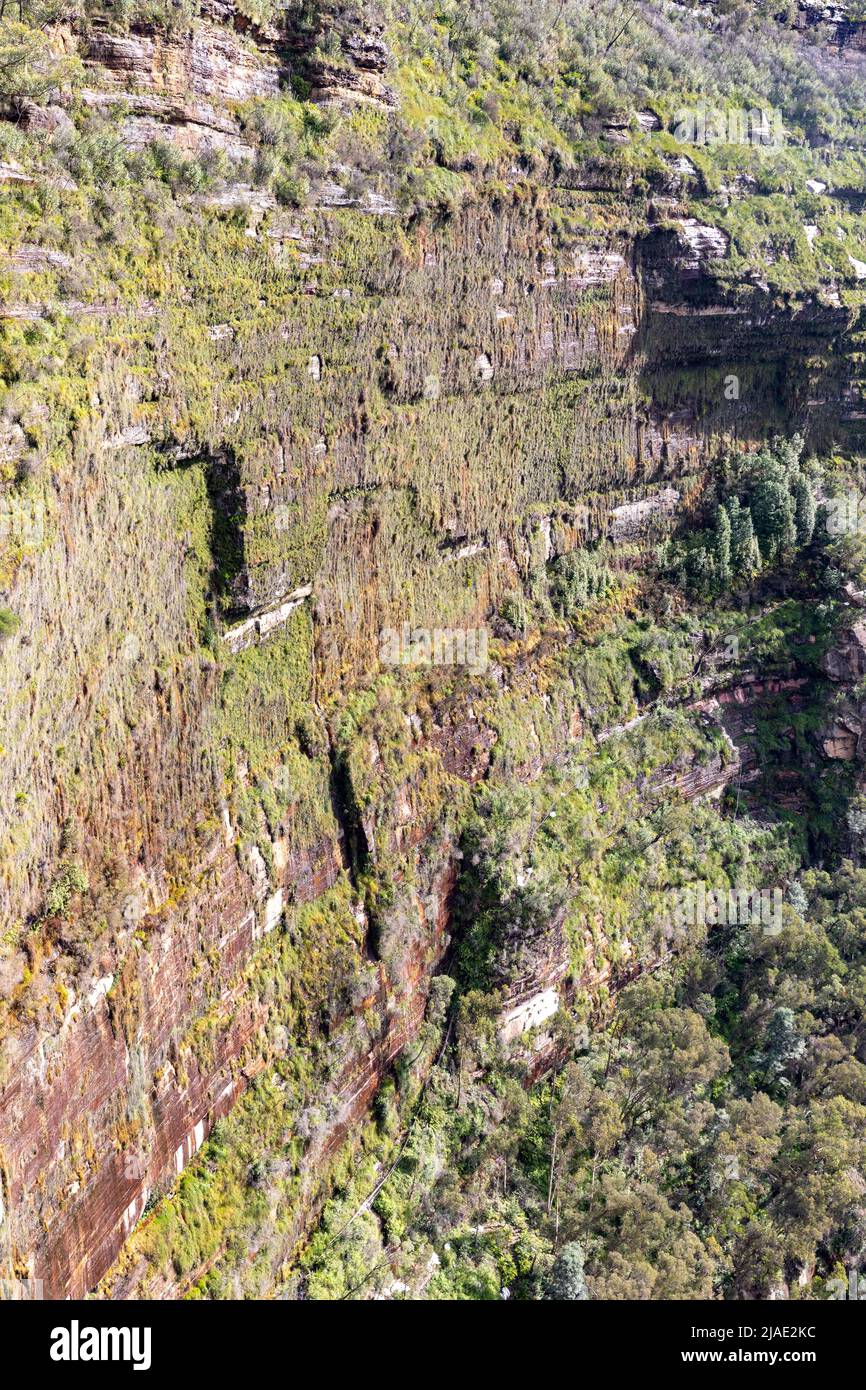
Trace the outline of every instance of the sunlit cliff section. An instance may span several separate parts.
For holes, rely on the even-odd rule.
[[[90,4],[31,5],[0,19],[0,1244],[4,1275],[43,1282],[48,1297],[298,1292],[297,1255],[373,1127],[398,1132],[457,1032],[453,987],[495,1000],[479,1025],[524,1057],[527,1086],[557,1062],[553,1015],[601,1016],[621,988],[673,952],[637,915],[641,874],[613,893],[601,863],[627,829],[662,816],[721,816],[727,787],[815,821],[809,850],[828,854],[864,758],[857,555],[832,558],[838,582],[806,633],[810,578],[829,570],[809,508],[833,491],[812,459],[846,470],[863,447],[866,224],[862,135],[863,21],[802,4],[775,18],[752,6],[494,5],[486,17],[463,5]],[[748,503],[751,476],[729,461],[797,436],[771,463],[800,507],[798,531],[764,544],[762,566],[688,585],[676,536],[708,526],[726,486]],[[569,839],[536,868],[537,898],[518,882],[491,908],[497,861],[530,864],[560,776],[581,796]],[[776,144],[684,141],[679,116],[697,105],[773,108]],[[464,660],[407,660],[404,631],[462,634]],[[478,829],[479,806],[524,792],[532,801],[498,810],[496,852]],[[776,702],[793,691],[797,747]],[[711,590],[728,619],[700,616]],[[599,789],[574,770],[585,765],[604,770]],[[403,643],[394,665],[382,634]]]

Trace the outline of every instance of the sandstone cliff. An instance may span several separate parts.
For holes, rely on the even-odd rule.
[[[759,281],[735,257],[712,190],[662,151],[637,172],[614,157],[604,132],[566,166],[554,151],[512,162],[434,153],[424,195],[408,208],[389,172],[415,92],[391,51],[384,17],[341,11],[313,32],[292,8],[256,23],[229,4],[208,4],[172,28],[101,12],[57,25],[51,43],[78,75],[13,104],[15,150],[0,167],[9,191],[0,312],[4,324],[0,597],[18,622],[0,649],[0,1086],[0,1253],[11,1274],[44,1280],[50,1297],[80,1296],[100,1284],[114,1296],[186,1292],[203,1268],[157,1269],[125,1241],[243,1095],[268,1109],[285,1167],[280,1229],[263,1241],[262,1291],[277,1281],[382,1079],[423,1027],[433,975],[448,958],[464,809],[476,784],[503,776],[530,783],[584,742],[619,737],[660,698],[636,660],[609,708],[579,670],[562,624],[539,640],[494,615],[581,540],[606,538],[628,575],[697,501],[712,459],[783,428],[818,448],[861,445],[863,308],[856,271]],[[783,690],[856,682],[862,672],[832,666],[795,659],[775,673],[741,664],[673,682],[664,697],[683,707],[690,729],[622,780],[644,798],[704,798],[755,772],[750,716]],[[605,991],[646,963],[605,948],[606,923],[589,912],[579,961],[559,907],[502,950],[497,969],[506,1031],[541,1025],[564,996]],[[390,673],[378,661],[381,631],[493,626],[499,644],[487,672]],[[291,89],[298,180],[266,176],[266,155],[282,141],[269,105]],[[822,746],[827,758],[861,758],[860,713],[838,712]],[[798,27],[821,21],[856,63],[862,26],[801,3]],[[145,163],[112,207],[113,160],[155,159],[168,182]],[[320,123],[332,143],[314,159]]]

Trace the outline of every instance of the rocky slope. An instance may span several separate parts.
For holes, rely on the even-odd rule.
[[[53,29],[53,49],[77,76],[14,103],[16,145],[0,169],[9,193],[1,315],[5,324],[0,595],[17,622],[0,649],[0,865],[0,1252],[12,1276],[42,1279],[50,1297],[78,1297],[100,1284],[113,1296],[185,1293],[203,1269],[154,1266],[125,1240],[242,1096],[277,1087],[278,1142],[291,1148],[280,1229],[265,1241],[260,1289],[272,1289],[394,1059],[422,1034],[434,974],[448,955],[463,812],[475,784],[504,775],[525,782],[641,715],[637,677],[623,708],[603,709],[567,662],[571,640],[561,628],[538,640],[493,615],[578,542],[606,537],[629,574],[697,498],[709,464],[722,448],[801,428],[812,447],[860,447],[866,413],[861,393],[863,312],[854,271],[820,283],[760,283],[732,262],[730,233],[697,215],[685,172],[663,153],[636,177],[599,141],[564,170],[554,159],[458,173],[472,196],[406,211],[369,149],[409,101],[382,20],[338,15],[328,44],[290,12],[256,24],[229,5],[208,5],[175,28],[101,13]],[[774,678],[743,666],[673,690],[694,732],[644,771],[649,794],[673,799],[711,796],[749,771],[748,711],[806,676],[797,662]],[[612,962],[590,932],[582,967],[556,913],[500,959],[504,1033],[544,1024],[564,994],[600,992],[636,963]],[[264,142],[253,104],[278,99],[288,83],[303,93],[307,126],[332,111],[352,129],[289,196],[255,176]],[[494,625],[494,663],[484,672],[391,672],[379,662],[381,632]],[[123,158],[152,150],[178,182],[157,187],[152,169],[114,205],[100,187],[119,148]],[[839,712],[822,748],[829,759],[861,756],[860,716]],[[858,49],[858,28],[829,17],[834,42]],[[825,678],[854,685],[861,662],[841,660]],[[192,155],[218,170],[197,187],[185,162]],[[68,160],[69,126],[92,133]]]

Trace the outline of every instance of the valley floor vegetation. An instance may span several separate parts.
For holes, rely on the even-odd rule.
[[[568,624],[578,637],[565,659],[589,728],[585,740],[527,786],[513,780],[532,729],[502,722],[498,764],[463,813],[451,954],[433,981],[424,1027],[381,1088],[357,1146],[338,1161],[320,1221],[283,1277],[282,1293],[306,1298],[547,1299],[826,1298],[860,1265],[866,1245],[866,1076],[862,1032],[866,960],[866,814],[849,765],[827,765],[814,741],[843,694],[825,677],[826,657],[851,617],[845,588],[863,578],[864,537],[827,532],[833,496],[855,492],[863,476],[856,461],[805,459],[797,438],[723,460],[703,498],[705,526],[687,524],[657,551],[657,570],[640,600],[604,546],[551,564],[518,615],[508,603],[505,632]],[[296,1065],[288,1060],[250,1093],[207,1143],[198,1162],[135,1238],[146,1258],[193,1274],[219,1248],[219,1266],[188,1286],[190,1298],[253,1293],[268,1267],[269,1238],[302,1168],[297,1135],[284,1145],[277,1138],[292,1114]],[[732,757],[730,741],[701,705],[702,677],[715,661],[729,683],[757,668],[765,680],[797,674],[796,699],[784,691],[756,709],[748,737],[755,763],[732,776],[720,801],[666,793],[654,780],[659,770]],[[531,1034],[503,1036],[505,993],[561,937],[567,944],[570,1002]],[[683,892],[700,884],[712,889],[777,891],[781,920],[692,920],[675,911]],[[400,942],[389,943],[388,906],[402,890],[381,866],[369,881],[368,910],[400,969]],[[734,513],[751,521],[750,543],[738,550],[718,517]],[[697,581],[680,586],[684,557],[698,553]]]

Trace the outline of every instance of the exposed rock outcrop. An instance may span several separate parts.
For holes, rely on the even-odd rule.
[[[357,1126],[394,1059],[419,1032],[435,972],[446,958],[459,850],[453,808],[490,773],[505,736],[482,703],[492,686],[538,707],[559,756],[586,734],[578,699],[553,696],[544,662],[562,632],[446,693],[423,690],[410,714],[398,704],[370,716],[383,627],[491,622],[504,597],[585,538],[607,537],[629,554],[661,536],[688,497],[689,479],[727,439],[759,440],[775,422],[767,399],[815,437],[862,425],[850,312],[833,294],[774,300],[765,286],[727,281],[728,236],[678,207],[699,176],[691,160],[669,160],[649,193],[611,150],[527,189],[523,170],[449,213],[404,224],[391,190],[362,186],[342,154],[312,175],[309,198],[256,186],[248,169],[188,201],[238,279],[229,289],[194,236],[173,262],[167,226],[165,264],[134,290],[68,285],[69,253],[22,237],[4,265],[12,289],[0,315],[53,345],[71,323],[69,360],[58,355],[52,407],[69,414],[63,467],[0,514],[0,537],[15,553],[1,581],[19,619],[0,669],[3,720],[0,999],[6,1010],[0,1048],[0,1251],[15,1272],[45,1280],[49,1297],[82,1296],[107,1275],[111,1294],[183,1293],[193,1278],[113,1263],[153,1197],[187,1167],[218,1120],[280,1059],[297,1054],[303,1167],[280,1253],[287,1256],[324,1193],[329,1159]],[[97,22],[81,44],[88,79],[80,97],[90,112],[119,113],[121,140],[131,149],[169,139],[185,154],[257,155],[237,110],[296,80],[311,100],[391,110],[396,101],[382,32],[342,23],[323,57],[315,32],[252,24],[222,0],[209,0],[203,17],[167,35],[140,23],[123,35]],[[713,796],[755,769],[749,729],[754,708],[803,682],[736,674],[687,711],[717,736],[711,753],[681,753],[639,781],[646,800]],[[575,983],[562,903],[504,942],[498,969],[506,1037],[546,1025]],[[41,403],[30,400],[24,363],[21,419],[0,420],[0,467],[9,474],[62,451]],[[848,686],[866,674],[866,631],[858,627],[824,662],[827,679]],[[855,709],[838,711],[822,746],[827,758],[861,756],[864,727]],[[22,111],[22,127],[63,139],[70,115],[53,98]],[[510,754],[516,781],[540,777],[552,756],[535,734]],[[714,371],[736,372],[751,363],[767,390],[725,399]],[[582,987],[616,986],[615,971],[588,937]],[[369,915],[359,904],[372,870],[388,883]],[[617,116],[599,131],[614,146],[631,137]],[[31,182],[11,158],[0,165],[5,184]],[[680,377],[705,372],[706,399]]]

